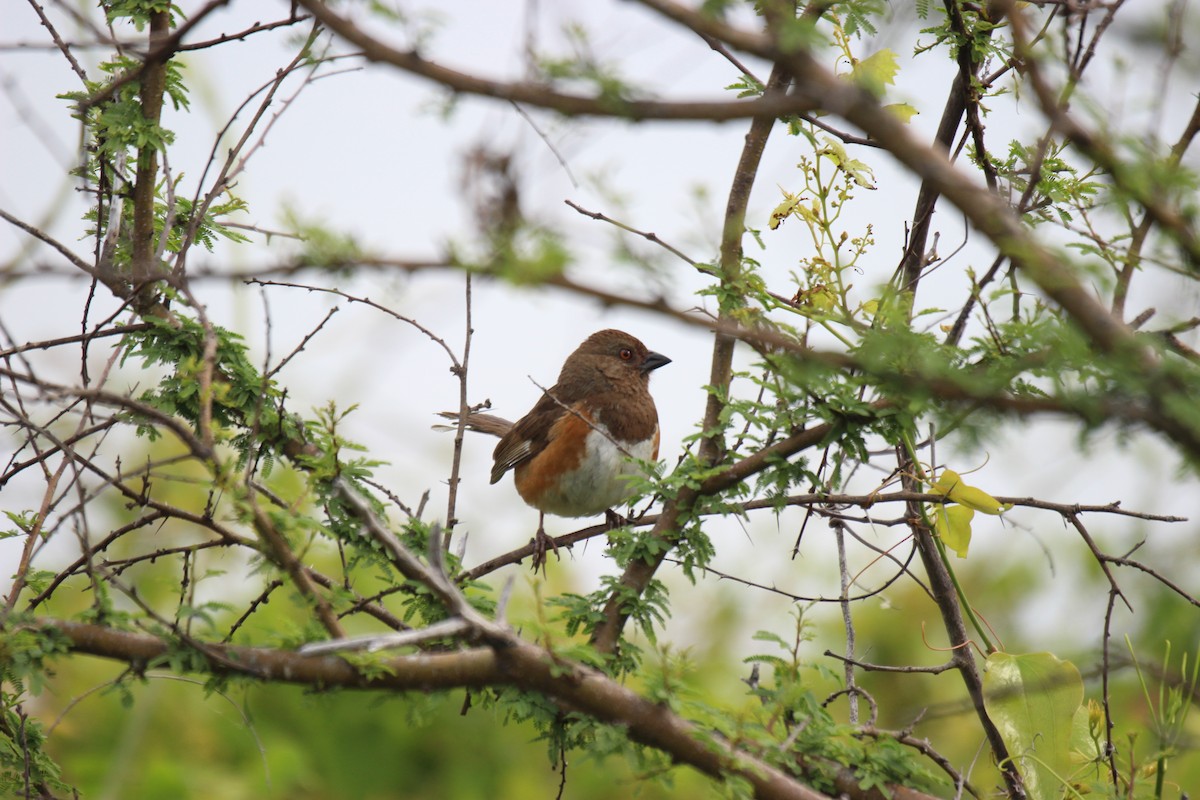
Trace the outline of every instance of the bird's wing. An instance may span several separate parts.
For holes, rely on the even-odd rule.
[[[504,473],[538,454],[548,445],[551,428],[565,413],[572,413],[566,409],[575,398],[563,396],[564,392],[556,385],[543,395],[531,411],[515,423],[509,431],[502,436],[494,451],[490,482],[494,484],[500,480]]]
[[[510,433],[501,440],[494,453],[494,460],[489,483],[496,484],[506,472],[534,455],[533,443],[527,439],[519,439]]]

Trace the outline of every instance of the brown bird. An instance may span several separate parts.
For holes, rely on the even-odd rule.
[[[489,414],[471,413],[467,421],[470,428],[502,437],[494,452],[490,483],[497,483],[509,469],[513,470],[516,488],[526,503],[539,510],[539,524],[535,540],[534,569],[544,564],[547,546],[555,546],[544,530],[544,514],[579,518],[606,512],[614,519],[612,508],[630,497],[633,488],[630,478],[641,473],[637,461],[657,460],[660,437],[657,410],[648,388],[650,372],[672,361],[664,355],[648,350],[640,340],[625,332],[609,329],[592,334],[566,359],[556,383],[544,393],[532,410],[514,424]],[[442,415],[457,419],[457,414]]]

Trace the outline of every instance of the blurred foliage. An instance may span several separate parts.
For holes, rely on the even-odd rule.
[[[104,686],[121,672],[108,663],[84,659],[58,666],[53,691],[40,696],[31,709],[44,719],[55,719],[72,700],[79,699],[55,728],[51,750],[84,798],[159,800],[270,798],[309,800],[408,798],[432,800],[510,797],[554,797],[562,778],[549,761],[533,725],[502,723],[496,711],[473,706],[463,715],[464,693],[398,696],[347,691],[323,693],[291,686],[238,684],[217,692],[207,692],[202,681],[157,674],[126,688],[129,694]],[[641,783],[620,758],[592,761],[586,752],[571,753],[567,771],[568,797],[592,800],[624,795],[652,798],[696,796],[709,781],[687,770],[676,770],[672,787]]]
[[[536,724],[507,722],[504,706],[487,707],[476,694],[464,715],[465,692],[395,695],[380,692],[330,691],[238,680],[211,691],[202,678],[185,678],[153,671],[144,680],[105,660],[79,658],[54,661],[46,689],[25,703],[25,710],[53,726],[47,750],[85,798],[312,798],[435,798],[554,797],[560,781]],[[865,672],[858,683],[881,702],[879,728],[911,731],[934,742],[951,763],[971,763],[985,746],[977,722],[952,673],[925,675]],[[945,661],[944,641],[937,637],[939,610],[914,584],[904,582],[888,593],[887,602],[861,604],[856,612],[856,632],[874,663],[935,665]],[[647,776],[618,754],[597,761],[593,750],[569,752],[566,797],[585,800],[626,796],[665,798],[719,796],[720,790],[688,768],[669,769],[670,782],[640,780]],[[767,643],[750,644],[740,616],[705,615],[705,628],[714,648],[693,659],[677,690],[751,713],[762,704],[744,683],[750,665],[720,642],[739,642],[762,653],[779,652]],[[1173,641],[1173,653],[1197,653],[1200,637],[1181,602],[1155,592],[1139,605],[1139,626],[1132,647],[1144,664],[1152,695],[1161,680],[1178,680],[1178,656],[1165,672],[1158,668],[1164,640]],[[992,601],[1030,591],[1039,581],[1040,563],[1013,563],[998,573],[994,566],[966,564],[960,578],[987,604],[989,624],[1002,631],[1021,631],[1020,604]],[[1111,689],[1123,760],[1132,756],[1143,769],[1154,763],[1155,749],[1145,731],[1152,714],[1129,659],[1120,656]],[[840,630],[830,614],[811,616],[824,622],[800,648],[801,670],[796,675],[818,701],[840,689],[840,678],[815,668],[823,642],[836,641]],[[1172,786],[1200,786],[1200,762],[1191,746],[1200,729],[1192,718],[1170,766]],[[270,603],[257,614],[247,638],[288,629],[284,604]],[[1082,666],[1088,700],[1100,702],[1098,655],[1089,651],[1060,653]],[[138,584],[168,596],[178,579],[168,565],[139,577]],[[993,766],[982,757],[970,777],[979,786],[995,780]],[[829,707],[836,718],[846,714],[844,696]],[[1104,591],[1103,576],[1095,576],[1085,591]],[[1023,651],[1025,642],[1009,639],[1004,644],[1013,652]],[[737,717],[727,717],[724,725],[738,726]]]

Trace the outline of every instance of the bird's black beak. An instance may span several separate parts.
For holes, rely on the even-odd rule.
[[[671,359],[657,352],[649,351],[640,366],[640,370],[644,373],[648,373],[658,368],[671,363]]]

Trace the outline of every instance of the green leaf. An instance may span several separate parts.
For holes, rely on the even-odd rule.
[[[984,683],[986,708],[1008,747],[1010,756],[1019,767],[1031,800],[1049,800],[1060,796],[1063,784],[1071,772],[1071,743],[1074,717],[1082,702],[1084,691],[1081,675],[1074,665],[1049,653],[1021,654],[994,653],[987,658]]]

